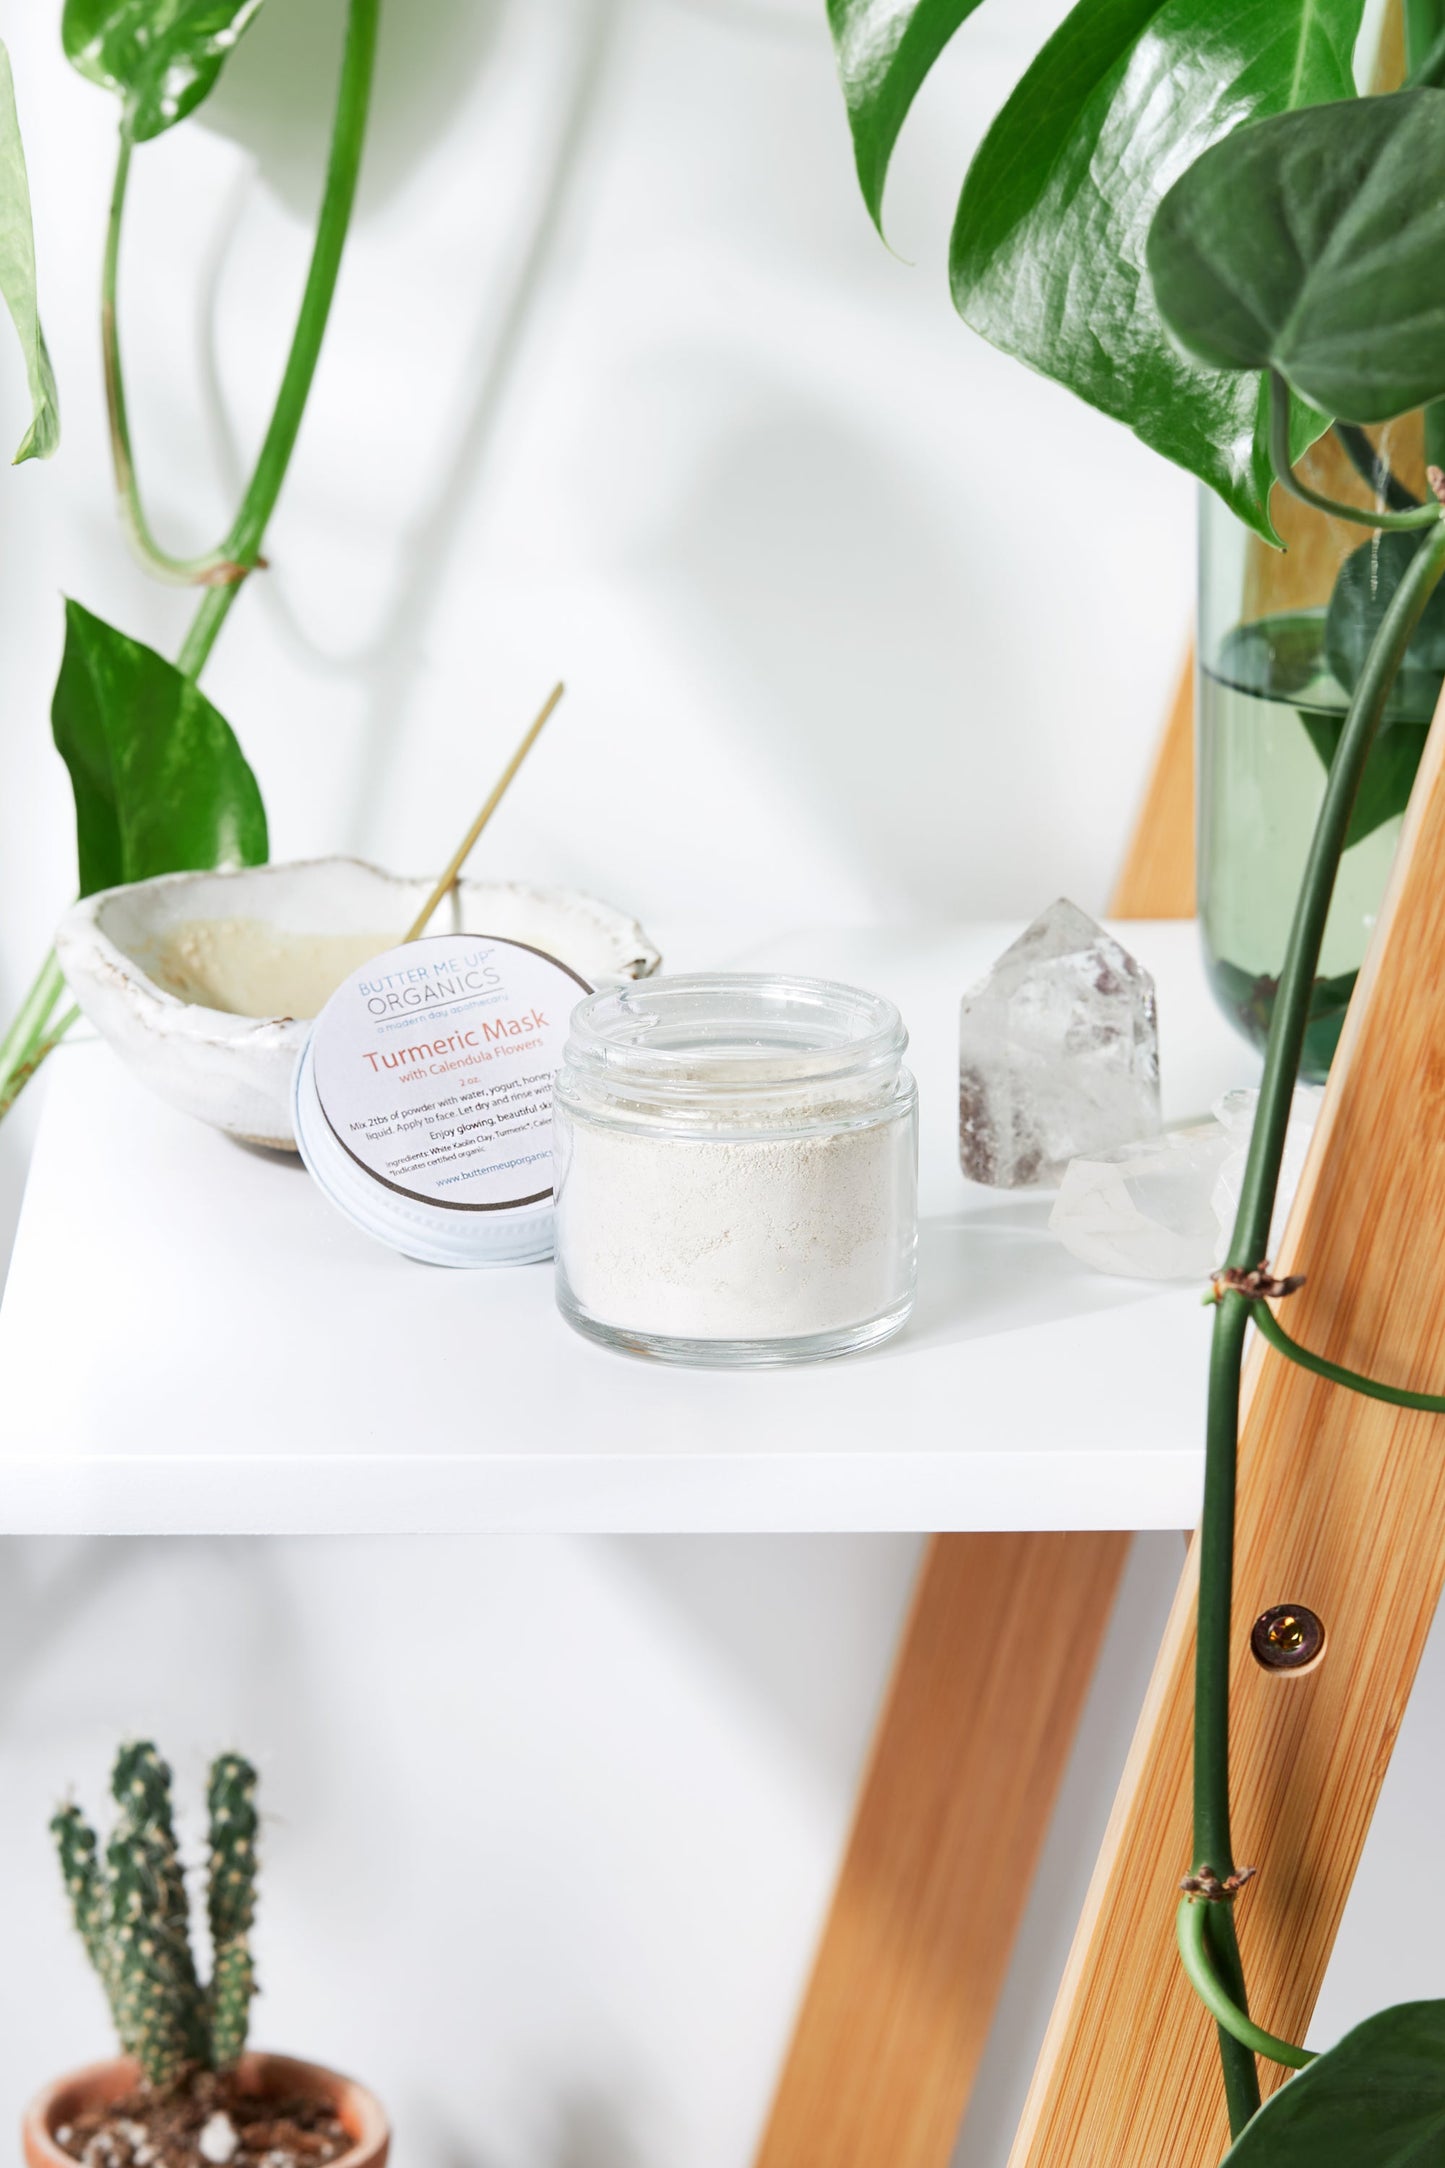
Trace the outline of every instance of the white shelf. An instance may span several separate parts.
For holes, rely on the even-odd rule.
[[[549,1267],[466,1273],[419,1267],[374,1246],[334,1214],[297,1163],[238,1147],[150,1098],[102,1046],[77,1044],[55,1057],[0,1326],[0,1531],[15,1532],[797,1531],[1188,1526],[1197,1517],[1208,1318],[1196,1289],[1108,1279],[1079,1267],[1046,1235],[1047,1196],[974,1190],[957,1173],[956,1000],[1019,928],[798,933],[741,958],[848,978],[894,996],[910,1026],[923,1115],[919,1311],[904,1335],[875,1353],[793,1370],[747,1374],[676,1370],[601,1350],[568,1331],[553,1308]],[[1166,1117],[1185,1117],[1258,1069],[1209,1001],[1192,924],[1131,925],[1126,938],[1159,981]]]

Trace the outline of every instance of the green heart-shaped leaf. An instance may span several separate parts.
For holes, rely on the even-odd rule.
[[[59,415],[55,381],[38,314],[36,271],[30,194],[8,53],[0,43],[0,291],[13,322],[23,351],[32,410],[31,422],[14,456],[16,464],[34,456],[50,457],[59,443]]]
[[[951,275],[957,309],[979,333],[1130,426],[1143,441],[1202,477],[1254,529],[1275,540],[1267,511],[1271,480],[1260,383],[1200,365],[1180,351],[1160,315],[1145,267],[1146,243],[1157,205],[1204,146],[1261,115],[1353,98],[1352,54],[1363,14],[1362,0],[1080,0],[1033,63],[991,127],[965,181],[952,240]],[[1324,424],[1316,417],[1298,417],[1301,451]]]
[[[259,788],[231,728],[194,683],[161,656],[68,599],[65,646],[52,704],[53,738],[70,772],[75,801],[81,895],[168,872],[266,861],[267,826]]]
[[[907,113],[934,63],[981,0],[828,0],[828,11],[853,138],[857,170],[864,199],[881,231],[883,190],[891,156]]]
[[[1305,399],[1346,421],[1380,423],[1445,394],[1445,315],[1440,296],[1440,266],[1445,257],[1445,90],[1420,89],[1262,120],[1205,152],[1163,198],[1149,237],[1148,262],[1158,306],[1188,352],[1215,367],[1251,372],[1272,367]]]
[[[1223,2168],[1438,2168],[1445,2159],[1445,2001],[1423,2001],[1396,2006],[1369,2018],[1275,2093],[1252,2119],[1226,2156]]]
[[[1369,542],[1345,562],[1329,610],[1286,613],[1236,626],[1221,640],[1213,674],[1226,685],[1276,703],[1296,705],[1299,721],[1325,770],[1331,765],[1344,728],[1346,695],[1352,690],[1372,631],[1419,539],[1401,533],[1386,537],[1388,552]],[[1391,691],[1379,733],[1369,753],[1345,841],[1348,849],[1405,811],[1445,671],[1441,642],[1445,605],[1432,600],[1422,625]],[[1374,560],[1369,570],[1355,559]]]
[[[128,132],[136,142],[158,136],[191,112],[209,93],[235,44],[259,11],[263,0],[65,0],[61,36],[66,55],[82,74],[123,97]]]
[[[1368,756],[1346,834],[1345,846],[1347,850],[1405,811],[1423,753],[1427,733],[1426,726],[1400,720],[1381,730]],[[1343,719],[1301,710],[1300,720],[1325,770],[1332,764],[1343,729]]]
[[[1399,531],[1378,533],[1349,554],[1338,573],[1325,619],[1325,648],[1330,669],[1347,694],[1352,693],[1390,603],[1424,537],[1419,534]],[[1431,718],[1445,673],[1445,587],[1436,587],[1405,650],[1385,713],[1387,720],[1402,714],[1424,724]]]

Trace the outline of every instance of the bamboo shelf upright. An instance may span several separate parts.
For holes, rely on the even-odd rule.
[[[935,1536],[902,1644],[827,1925],[757,2168],[948,2168],[1128,1541],[1082,1535],[1045,1564],[1044,1537]],[[1245,1380],[1236,1579],[1233,1778],[1238,1846],[1259,1873],[1237,1906],[1255,2017],[1283,2037],[1304,2038],[1445,1576],[1445,1419],[1391,1408],[1319,1381],[1256,1342]],[[1445,1380],[1445,1260],[1436,1233],[1445,1215],[1445,726],[1438,715],[1412,800],[1390,890],[1331,1074],[1323,1117],[1276,1268],[1309,1276],[1287,1319],[1303,1344],[1344,1364],[1422,1390]],[[1188,1861],[1195,1574],[1186,1565],[1008,2168],[1214,2168],[1228,2142],[1212,2023],[1192,1996],[1173,1950],[1178,1880]],[[1187,674],[1170,713],[1140,823],[1113,903],[1116,914],[1165,915],[1182,907],[1181,876],[1192,878],[1191,704]],[[1249,1651],[1252,1622],[1277,1603],[1304,1603],[1325,1622],[1325,1652],[1301,1673],[1262,1670]],[[1035,1574],[1046,1591],[1028,1631],[1005,1599],[982,1626],[974,1595],[1028,1587]],[[1008,1896],[977,1908],[973,1896],[1003,1886]],[[1267,2090],[1285,2073],[1262,2066]]]

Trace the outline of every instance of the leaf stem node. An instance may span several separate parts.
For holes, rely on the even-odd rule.
[[[1298,1274],[1278,1277],[1271,1274],[1267,1260],[1252,1268],[1224,1267],[1212,1275],[1206,1303],[1220,1301],[1225,1294],[1236,1293],[1248,1300],[1278,1300],[1296,1292],[1306,1284],[1306,1275]]]
[[[243,563],[232,559],[226,559],[210,565],[195,576],[195,584],[210,587],[222,587],[241,584],[254,570],[266,568],[267,560],[263,557],[257,559],[254,564]]]
[[[1180,1890],[1191,1903],[1200,1900],[1212,1903],[1232,1902],[1244,1885],[1256,1875],[1257,1870],[1250,1866],[1238,1868],[1222,1879],[1208,1863],[1200,1865],[1197,1872],[1185,1876],[1179,1884]]]

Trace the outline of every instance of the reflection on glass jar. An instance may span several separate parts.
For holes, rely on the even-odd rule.
[[[1409,533],[1382,534],[1321,514],[1276,490],[1272,511],[1287,550],[1272,551],[1206,492],[1201,530],[1198,713],[1199,910],[1211,983],[1226,1012],[1257,1046],[1265,1043],[1298,890],[1331,759],[1371,639],[1420,537]],[[1441,588],[1426,611],[1391,695],[1353,813],[1314,987],[1302,1074],[1316,1080],[1325,1076],[1386,886],[1411,786],[1445,672],[1445,592]],[[1425,491],[1421,419],[1414,414],[1373,435],[1335,428],[1299,464],[1308,480],[1337,499],[1375,507],[1422,501]]]

